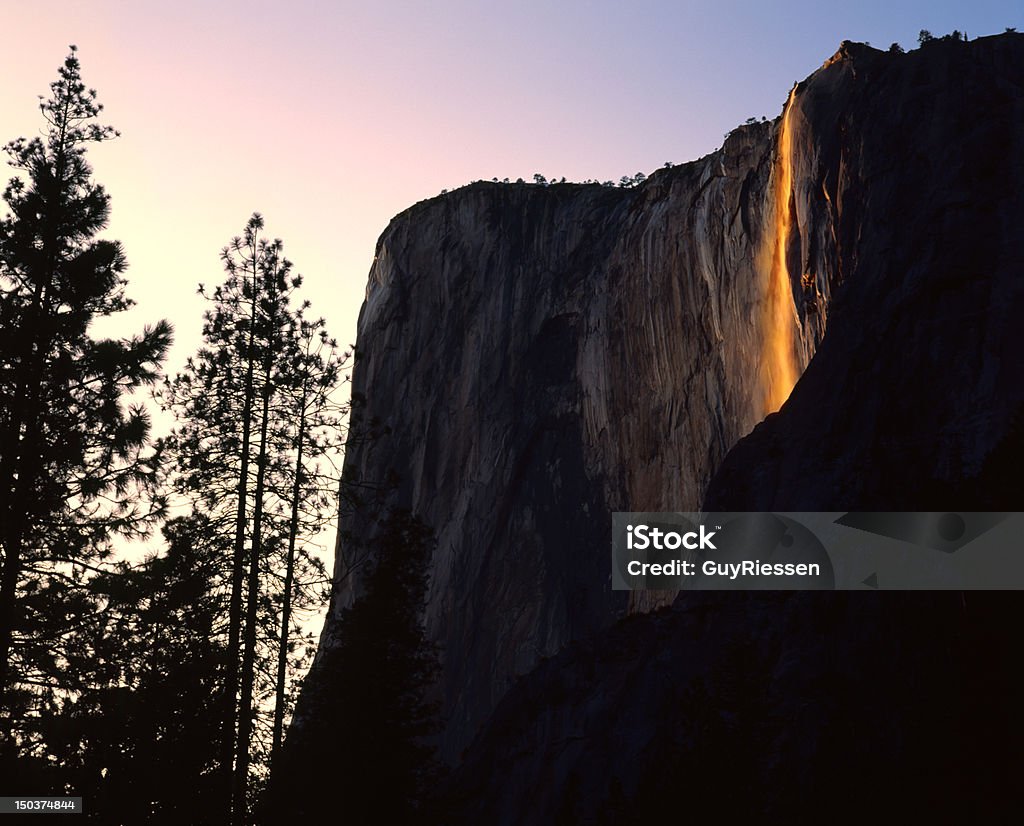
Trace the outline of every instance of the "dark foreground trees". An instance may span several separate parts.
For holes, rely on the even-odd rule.
[[[223,255],[228,279],[212,293],[203,348],[164,396],[180,422],[173,438],[151,448],[148,414],[132,396],[154,382],[171,337],[165,321],[129,340],[97,340],[90,335],[92,321],[128,308],[121,245],[97,238],[109,216],[109,197],[92,179],[85,149],[117,134],[96,122],[101,107],[82,81],[74,48],[41,106],[46,125],[43,139],[17,140],[5,147],[18,175],[3,192],[8,211],[0,221],[0,794],[75,794],[87,798],[86,821],[133,824],[250,822],[251,803],[266,776],[272,750],[279,748],[312,641],[300,622],[325,601],[329,577],[314,553],[315,535],[337,514],[337,474],[328,458],[341,443],[343,409],[334,399],[346,357],[295,295],[300,285],[278,241],[265,240],[258,215]],[[131,547],[133,562],[118,561],[114,540],[146,538],[166,509],[166,474],[173,473],[175,506],[188,505],[188,514],[163,525],[163,542]]]
[[[87,819],[105,823],[146,824],[220,824],[216,742],[220,728],[219,710],[215,702],[227,657],[222,634],[227,596],[223,541],[204,518],[195,516],[172,520],[163,529],[167,548],[134,565],[121,562],[88,583],[94,614],[74,635],[78,658],[73,665],[79,688],[41,714],[40,729],[55,778],[67,792],[85,797]]]
[[[93,320],[127,309],[124,254],[117,242],[96,239],[110,215],[109,197],[92,179],[85,149],[116,134],[95,122],[101,108],[81,80],[77,56],[72,50],[43,106],[45,138],[15,141],[6,148],[18,175],[3,193],[9,211],[0,222],[0,794],[82,795],[87,801],[86,820],[103,823],[251,823],[272,763],[287,754],[286,728],[313,643],[301,620],[325,602],[331,579],[313,551],[317,533],[337,516],[339,480],[331,460],[343,441],[345,408],[334,399],[347,358],[298,295],[301,284],[278,241],[263,237],[263,220],[255,215],[223,254],[226,280],[209,294],[203,345],[179,377],[167,383],[160,400],[177,416],[177,430],[155,448],[149,444],[149,415],[132,397],[155,380],[172,335],[165,321],[128,340],[97,340],[90,335]],[[429,743],[437,722],[428,698],[437,660],[421,629],[431,533],[411,515],[397,511],[382,523],[370,555],[376,560],[365,597],[351,609],[339,648],[324,655],[330,693],[311,693],[318,715],[311,776],[294,776],[303,789],[344,787],[355,822],[425,822],[436,766]],[[146,538],[172,497],[188,514],[163,524],[163,537],[127,562],[114,553],[114,540]]]
[[[413,824],[439,822],[438,803],[432,799],[439,771],[431,741],[439,727],[437,707],[429,698],[439,670],[436,650],[424,635],[423,616],[433,542],[432,533],[417,517],[398,509],[381,522],[364,595],[345,613],[336,646],[322,652],[303,694],[303,722],[285,746],[283,764],[275,767],[263,823],[278,823],[297,816],[339,818],[355,823],[394,823]]]
[[[218,698],[222,723],[218,737],[224,822],[242,824],[246,821],[282,737],[300,673],[305,669],[313,642],[295,624],[304,610],[325,604],[330,576],[308,547],[313,536],[337,514],[337,479],[329,458],[340,446],[344,408],[334,400],[347,356],[326,333],[323,319],[307,319],[308,303],[295,300],[302,283],[284,254],[282,241],[265,237],[263,219],[257,213],[221,254],[227,277],[214,290],[199,289],[211,301],[203,325],[203,346],[161,394],[163,403],[179,423],[168,444],[176,491],[223,539],[230,595],[225,614],[225,644],[229,653]]]
[[[91,571],[109,555],[111,538],[144,534],[164,503],[156,493],[157,459],[147,448],[149,419],[142,407],[124,405],[130,393],[152,382],[170,341],[170,327],[165,321],[129,340],[94,340],[89,333],[92,320],[130,307],[124,291],[126,260],[119,243],[95,238],[109,216],[109,197],[92,179],[85,152],[90,144],[113,138],[115,131],[96,122],[101,108],[82,81],[74,46],[40,108],[45,122],[43,138],[17,139],[5,147],[12,166],[19,172],[3,192],[8,211],[0,223],[0,620],[0,748],[5,764],[34,753],[39,745],[38,718],[76,678],[64,643],[91,615],[94,604],[85,587]]]

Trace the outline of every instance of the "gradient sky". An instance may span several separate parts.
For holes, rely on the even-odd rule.
[[[175,372],[198,344],[203,302],[194,295],[197,282],[217,283],[222,276],[218,252],[257,209],[305,278],[309,296],[336,336],[350,343],[377,237],[392,216],[414,202],[478,178],[550,176],[609,179],[697,158],[720,145],[723,134],[749,116],[778,115],[793,82],[813,72],[845,38],[912,47],[922,27],[938,35],[960,28],[975,37],[1024,26],[1024,5],[1020,1],[926,2],[559,2],[475,3],[450,1],[373,3],[245,0],[26,2],[0,1],[0,141],[36,133],[41,124],[35,97],[46,92],[71,42],[78,45],[86,83],[98,89],[106,121],[122,131],[122,138],[91,151],[97,178],[112,194],[113,218],[107,236],[123,241],[129,260],[129,292],[139,305],[110,329],[129,332],[163,316],[174,322],[177,342],[167,369]]]

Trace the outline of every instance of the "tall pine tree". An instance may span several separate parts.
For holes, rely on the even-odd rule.
[[[45,123],[43,138],[15,139],[4,148],[18,173],[3,192],[8,212],[0,222],[0,598],[0,747],[6,757],[17,756],[31,740],[32,720],[50,693],[61,688],[67,669],[41,632],[41,616],[31,610],[42,592],[51,595],[48,604],[65,606],[67,624],[77,622],[73,611],[89,569],[108,555],[112,536],[143,533],[164,504],[159,496],[150,496],[157,480],[157,457],[148,449],[149,417],[140,406],[125,406],[125,397],[155,379],[172,334],[165,321],[129,340],[96,340],[89,334],[92,321],[127,309],[124,253],[117,242],[96,238],[110,216],[110,198],[93,179],[85,154],[90,145],[113,138],[117,132],[96,122],[101,109],[94,91],[84,86],[74,46],[40,107]]]
[[[344,362],[320,321],[310,322],[303,317],[308,304],[292,305],[302,280],[293,274],[280,241],[263,238],[263,219],[256,214],[222,254],[227,278],[213,290],[199,289],[212,301],[203,326],[204,345],[162,392],[163,404],[174,413],[179,424],[168,444],[175,458],[175,487],[214,528],[230,539],[231,594],[226,625],[228,655],[222,690],[223,721],[220,760],[224,792],[223,822],[245,823],[290,707],[295,674],[309,660],[295,635],[294,615],[325,601],[328,576],[320,561],[306,549],[310,539],[336,511],[337,478],[324,472],[324,458],[340,446],[342,412],[332,400]]]
[[[277,645],[277,663],[270,762],[272,766],[283,745],[284,720],[294,701],[287,682],[297,637],[301,630],[295,623],[294,605],[300,607],[316,603],[317,594],[309,592],[310,576],[301,576],[302,571],[316,567],[316,560],[303,552],[299,543],[338,515],[337,479],[326,473],[321,460],[335,452],[340,445],[347,407],[333,398],[343,378],[342,371],[350,356],[349,352],[339,353],[337,342],[328,335],[324,318],[309,322],[300,316],[298,325],[292,330],[298,336],[292,368],[296,381],[290,400],[285,402],[286,441],[292,441],[291,490],[277,493],[290,504],[284,560],[284,579],[281,587],[280,630]],[[327,580],[326,571],[319,571],[323,583]]]

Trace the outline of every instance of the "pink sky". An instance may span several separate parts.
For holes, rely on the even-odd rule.
[[[791,84],[820,66],[844,37],[912,46],[919,28],[986,34],[1024,23],[1019,2],[882,2],[849,3],[657,2],[467,3],[237,2],[116,2],[109,0],[19,3],[4,0],[0,62],[0,141],[37,132],[36,95],[45,93],[71,42],[78,45],[85,81],[98,89],[106,118],[123,136],[91,153],[97,177],[113,196],[113,219],[108,235],[124,242],[130,263],[129,290],[140,305],[112,329],[127,332],[163,316],[175,323],[178,342],[167,368],[175,372],[197,345],[203,304],[194,294],[197,282],[216,283],[222,276],[217,254],[255,209],[265,214],[268,233],[283,238],[289,256],[306,276],[309,296],[339,338],[351,342],[376,239],[392,216],[412,203],[477,178],[551,176],[609,179],[699,157],[720,145],[722,134],[749,116],[778,115]]]

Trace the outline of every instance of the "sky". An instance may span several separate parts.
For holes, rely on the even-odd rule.
[[[377,238],[391,217],[415,202],[477,179],[551,177],[614,179],[701,157],[721,144],[723,134],[750,116],[777,116],[793,82],[809,75],[846,39],[914,47],[920,28],[939,35],[959,28],[973,37],[1024,26],[1024,4],[1016,0],[957,2],[770,2],[578,2],[402,2],[182,0],[172,4],[147,0],[37,0],[31,3],[0,0],[0,142],[40,130],[37,95],[45,94],[72,42],[78,46],[85,82],[98,90],[105,121],[121,131],[121,137],[89,152],[96,176],[112,196],[112,219],[105,236],[122,240],[129,260],[129,293],[139,304],[99,331],[126,335],[163,317],[173,322],[177,339],[165,369],[176,373],[199,344],[204,303],[196,294],[197,283],[216,284],[223,277],[218,253],[256,210],[265,216],[267,234],[283,239],[286,252],[305,279],[307,296],[342,343],[352,343]]]

